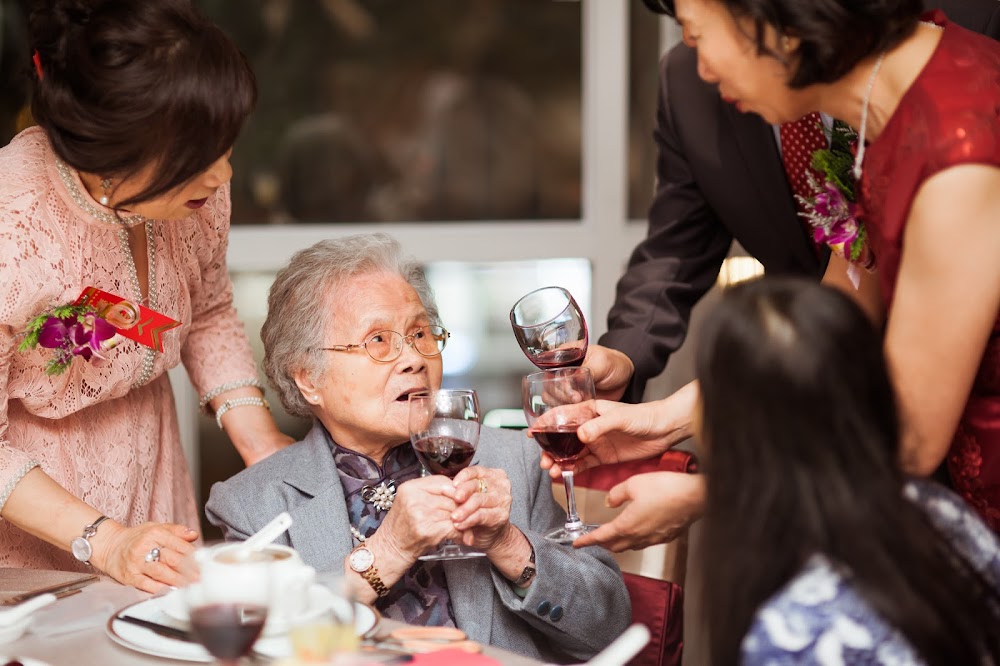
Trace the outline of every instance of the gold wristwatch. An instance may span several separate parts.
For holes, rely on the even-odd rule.
[[[349,564],[352,570],[358,573],[363,577],[376,592],[379,598],[386,596],[389,592],[389,588],[382,581],[378,575],[378,571],[374,564],[374,555],[372,551],[363,544],[359,544],[349,555]]]

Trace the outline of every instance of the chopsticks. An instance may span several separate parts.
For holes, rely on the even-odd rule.
[[[115,619],[128,623],[143,627],[159,635],[181,641],[196,643],[198,642],[189,631],[147,620],[126,615],[116,615]]]

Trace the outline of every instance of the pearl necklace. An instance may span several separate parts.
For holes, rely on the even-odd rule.
[[[874,65],[868,82],[866,91],[863,100],[859,132],[858,148],[853,167],[853,173],[855,180],[860,180],[862,172],[862,166],[865,150],[865,139],[870,99],[875,81],[885,56],[885,51],[879,55]]]

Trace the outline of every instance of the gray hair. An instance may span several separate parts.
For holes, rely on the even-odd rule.
[[[295,382],[295,374],[303,370],[314,381],[321,380],[325,367],[322,348],[328,342],[324,338],[334,315],[323,306],[328,296],[354,277],[383,272],[398,275],[414,288],[432,323],[440,323],[434,296],[420,264],[403,254],[399,242],[385,233],[368,233],[321,241],[293,255],[288,265],[278,273],[269,291],[267,316],[261,331],[264,350],[264,371],[286,410],[295,416],[312,417],[312,412]]]

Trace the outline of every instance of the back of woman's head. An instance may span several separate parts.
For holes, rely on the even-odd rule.
[[[837,513],[848,510],[859,493],[874,492],[901,483],[896,463],[898,432],[893,393],[883,358],[879,335],[862,311],[843,294],[817,284],[795,279],[764,279],[731,288],[707,320],[697,353],[697,371],[702,397],[702,433],[713,486],[721,492],[736,494],[736,506],[774,512],[794,505],[818,532],[813,538],[820,539],[828,522],[837,520]]]
[[[154,198],[178,187],[205,170],[231,148],[256,100],[256,84],[250,65],[230,39],[187,0],[37,0],[30,18],[31,47],[37,51],[42,74],[36,82],[32,103],[33,117],[46,131],[57,155],[74,169],[108,178],[121,178],[137,174],[143,168],[154,167],[152,179],[144,191],[118,207]]]
[[[830,83],[842,77],[862,60],[892,48],[912,33],[923,8],[921,0],[727,0],[721,0],[737,18],[750,18],[756,28],[750,37],[755,38],[759,52],[769,52],[764,43],[765,25],[771,25],[781,34],[799,38],[801,42],[795,54],[798,60],[789,85],[796,88],[818,83]]]
[[[980,663],[983,649],[1000,657],[1000,642],[989,627],[1000,621],[996,592],[932,526],[924,511],[904,497],[902,472],[898,469],[899,432],[893,391],[884,359],[881,336],[852,299],[830,288],[798,279],[765,279],[731,288],[706,322],[695,360],[702,399],[701,429],[708,485],[703,547],[706,576],[704,605],[712,649],[712,663],[738,663],[741,643],[761,605],[791,581],[813,554],[823,554],[850,573],[855,587],[880,617],[902,633],[928,664]]]

